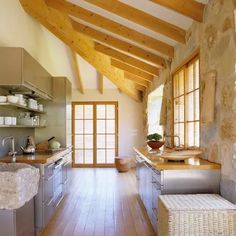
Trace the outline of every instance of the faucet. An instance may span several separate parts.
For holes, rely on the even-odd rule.
[[[178,145],[175,147],[180,147],[180,137],[177,135],[164,135],[165,140],[167,138],[177,138],[178,140]],[[164,145],[168,148],[174,148],[174,145],[170,146],[166,146],[166,144]]]
[[[11,150],[8,154],[12,156],[14,158],[16,157],[14,156],[18,153],[15,151],[15,141],[13,136],[10,136],[3,138],[2,142],[2,146],[5,146],[6,141],[9,140],[11,141]]]

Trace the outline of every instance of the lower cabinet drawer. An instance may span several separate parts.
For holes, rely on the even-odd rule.
[[[50,199],[52,199],[54,193],[53,192],[53,176],[50,177],[46,179],[44,179],[44,185],[43,202],[45,202],[45,203],[50,201]]]

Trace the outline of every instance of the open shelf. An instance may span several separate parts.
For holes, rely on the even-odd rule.
[[[0,103],[0,106],[6,106],[13,107],[17,108],[22,109],[33,112],[40,114],[45,114],[45,112],[43,111],[41,111],[27,107],[16,103],[11,103],[7,102],[9,103]]]
[[[35,126],[29,125],[0,125],[0,128],[44,128],[47,126],[41,126],[39,125]]]

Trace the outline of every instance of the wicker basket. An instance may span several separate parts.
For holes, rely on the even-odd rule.
[[[216,194],[198,194],[194,195],[163,195],[159,197],[158,206],[158,235],[161,236],[231,236],[236,235],[236,206],[229,202],[223,198]]]

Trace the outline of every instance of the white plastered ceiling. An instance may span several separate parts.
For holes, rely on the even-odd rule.
[[[148,0],[119,0],[122,2],[143,11],[147,13],[163,20],[169,23],[173,24],[186,30],[191,26],[193,20],[183,15],[159,5],[152,2]],[[95,6],[86,2],[82,0],[70,0],[70,2],[91,11],[117,22],[137,31],[159,40],[164,42],[174,47],[176,46],[177,42],[165,36],[155,32],[142,26],[118,16],[112,13]],[[96,69],[84,60],[78,55],[78,61],[80,65],[80,69],[81,75],[85,89],[97,89],[97,73]],[[128,42],[131,42],[131,41],[125,38],[116,35],[101,28],[92,25],[86,22],[80,20],[73,17],[76,20],[103,32],[111,35]],[[104,89],[112,89],[117,88],[106,77],[104,80]],[[156,52],[141,45],[132,42],[132,45],[137,45],[142,48],[158,55]],[[199,2],[206,4],[209,0],[196,0]],[[76,86],[76,81],[73,85]]]

